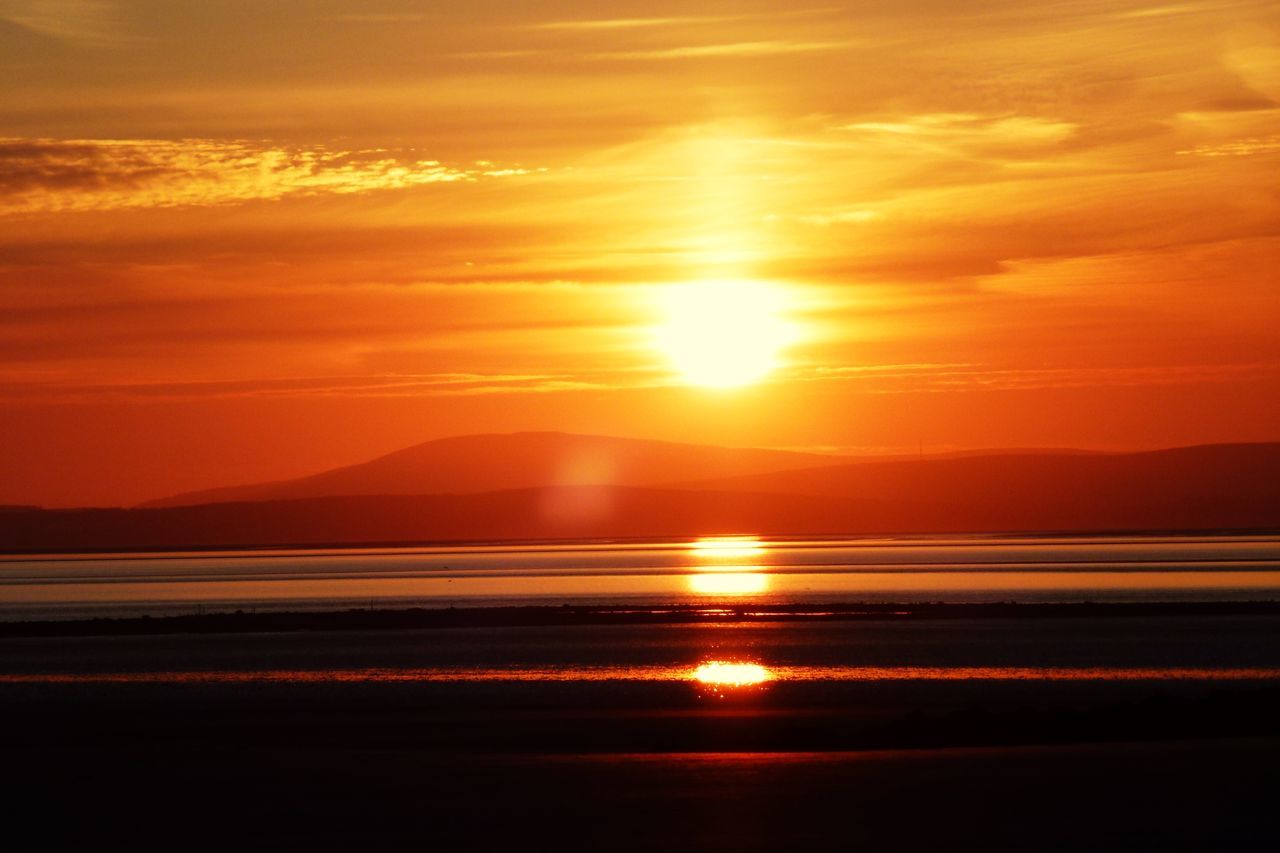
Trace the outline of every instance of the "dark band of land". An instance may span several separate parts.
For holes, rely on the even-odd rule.
[[[222,612],[166,616],[106,617],[78,620],[43,620],[0,622],[0,637],[107,636],[182,634],[224,634],[263,632],[394,630],[500,627],[671,624],[718,622],[829,622],[870,620],[1021,619],[1104,618],[1280,615],[1280,600],[1215,602],[1037,603],[997,602],[975,603],[908,603],[856,602],[836,604],[730,605],[679,604],[629,607],[576,605],[445,608],[352,609],[333,611]]]

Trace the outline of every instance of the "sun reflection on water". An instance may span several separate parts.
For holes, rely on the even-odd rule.
[[[688,546],[691,555],[697,561],[696,572],[689,577],[689,588],[695,593],[702,595],[750,595],[766,592],[769,585],[768,576],[763,570],[763,566],[746,562],[765,553],[766,548],[759,537],[746,535],[702,537]]]
[[[764,666],[756,663],[712,660],[703,663],[694,669],[690,677],[701,689],[704,694],[719,698],[744,695],[761,689],[777,676]]]
[[[694,670],[693,678],[701,683],[735,687],[759,684],[770,680],[774,677],[767,668],[759,664],[721,661],[709,661],[700,665]]]
[[[693,592],[705,595],[745,595],[763,593],[768,589],[768,577],[761,572],[725,572],[694,574],[689,577],[689,586]]]
[[[737,535],[739,536],[719,536],[699,538],[689,546],[692,554],[699,559],[708,560],[735,560],[754,557],[764,553],[766,548],[758,536]]]

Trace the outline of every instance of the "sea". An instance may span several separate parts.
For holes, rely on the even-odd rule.
[[[1280,535],[1209,535],[971,536],[785,539],[726,534],[686,541],[493,544],[380,548],[306,549],[0,556],[0,620],[46,620],[215,613],[417,607],[452,608],[566,604],[620,606],[758,604],[775,606],[860,602],[1091,602],[1280,601]]]
[[[0,795],[16,816],[58,814],[35,831],[175,839],[216,837],[240,848],[256,839],[398,848],[409,835],[448,849],[506,849],[538,839],[557,849],[789,850],[814,845],[938,851],[972,838],[986,850],[1273,849],[1280,738],[1280,611],[1270,606],[951,608],[823,608],[823,603],[1280,602],[1280,536],[983,536],[784,539],[729,534],[686,541],[6,556],[0,559],[0,719],[11,734]],[[19,625],[26,621],[235,612],[312,611],[304,615]],[[385,612],[397,608],[490,608],[539,604],[543,610],[429,614]],[[567,605],[611,607],[609,620],[575,621]]]

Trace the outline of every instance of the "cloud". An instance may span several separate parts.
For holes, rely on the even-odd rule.
[[[0,286],[0,380],[5,398],[52,401],[126,396],[139,399],[243,396],[459,396],[629,386],[649,380],[645,370],[636,370],[633,306],[641,293],[564,284],[282,286],[273,274],[260,282],[248,274],[214,285],[169,269],[146,273],[149,280],[104,286],[96,269],[85,288]]]
[[[1259,379],[1280,380],[1280,363],[1261,362],[1237,364],[1200,364],[1129,366],[1072,366],[1037,368],[1006,367],[972,364],[941,364],[866,365],[850,367],[818,367],[805,378],[813,380],[841,380],[858,383],[862,393],[942,393],[946,392],[1152,386],[1255,381]]]
[[[0,399],[69,403],[103,399],[144,401],[243,398],[282,398],[467,396],[497,394],[531,394],[608,388],[608,385],[574,376],[551,374],[436,373],[432,374],[383,374],[196,381],[103,383],[99,384],[28,382],[0,382]]]
[[[1180,150],[1176,153],[1183,155],[1194,155],[1206,157],[1235,157],[1271,153],[1280,151],[1280,135],[1244,138],[1228,142],[1199,145],[1192,148]]]
[[[648,60],[729,57],[758,57],[835,50],[853,45],[852,41],[817,42],[782,40],[765,40],[685,46],[643,50],[602,52],[590,54],[588,58],[600,60]]]
[[[742,19],[738,17],[710,16],[686,16],[684,17],[658,17],[553,21],[530,25],[531,29],[581,31],[636,29],[687,25],[694,24],[715,23]]]
[[[1040,117],[1017,115],[983,115],[964,113],[935,113],[872,121],[864,121],[843,125],[838,129],[884,140],[899,140],[905,143],[935,144],[940,143],[962,146],[1020,145],[1046,145],[1060,142],[1071,136],[1078,127],[1072,122]]]
[[[321,146],[279,146],[256,142],[200,139],[170,140],[73,140],[0,138],[0,214],[12,214],[211,205],[280,198],[293,195],[349,194],[433,184],[522,175],[537,171],[480,161],[464,166],[417,158],[410,152],[394,153],[385,149],[337,150]]]
[[[826,15],[839,10],[829,7],[773,10],[751,14],[717,15],[690,15],[558,20],[528,25],[527,29],[555,31],[583,31],[587,32],[649,29],[753,21],[766,21],[775,22],[782,19],[805,18]]]
[[[98,46],[115,46],[127,41],[118,24],[114,4],[103,0],[0,0],[0,21],[6,21],[42,35],[62,40]]]
[[[811,225],[825,226],[849,224],[867,223],[879,218],[880,214],[875,210],[863,208],[854,208],[799,215],[794,217],[795,221]]]
[[[423,13],[413,13],[409,12],[401,13],[388,12],[390,13],[344,13],[327,16],[327,20],[343,23],[388,24],[420,23],[431,20],[431,16]]]
[[[1121,20],[1142,19],[1184,15],[1201,14],[1208,12],[1221,12],[1223,8],[1227,8],[1243,6],[1249,4],[1233,3],[1226,3],[1217,0],[1211,3],[1186,3],[1118,11],[1112,14],[1114,18]]]

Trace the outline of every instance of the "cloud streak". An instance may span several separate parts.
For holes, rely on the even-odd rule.
[[[762,40],[696,45],[640,50],[621,50],[588,54],[588,58],[599,60],[649,60],[752,57],[759,57],[838,50],[853,45],[853,41],[817,41]]]
[[[1222,383],[1280,379],[1280,363],[1261,363],[1241,364],[1207,364],[1099,367],[1077,366],[1034,368],[1008,368],[969,364],[873,365],[817,368],[803,378],[816,381],[837,380],[858,384],[861,393],[948,393],[974,391],[1018,391],[1056,389],[1177,385],[1192,383]]]
[[[394,152],[384,149],[342,150],[319,146],[280,146],[254,142],[201,139],[173,140],[73,140],[0,138],[0,215],[214,205],[274,199],[297,195],[350,194],[399,189],[438,183],[465,182],[530,174],[536,170],[497,165],[484,160],[465,165],[449,165],[433,159],[418,159],[413,152]]]
[[[684,17],[664,17],[568,20],[547,22],[531,25],[529,29],[560,31],[590,31],[640,29],[715,23],[742,19],[740,17],[712,16],[686,16]]]
[[[0,21],[6,21],[38,34],[65,41],[100,47],[119,46],[127,41],[118,26],[114,4],[103,0],[0,0]]]
[[[493,394],[525,394],[608,389],[611,383],[576,375],[548,373],[513,374],[493,373],[435,373],[431,374],[383,374],[227,380],[121,383],[75,383],[59,384],[12,382],[0,383],[0,398],[12,401],[72,403],[104,399],[142,401],[248,398],[299,398],[310,399],[327,397],[384,398],[488,395]]]
[[[1237,157],[1280,152],[1280,134],[1266,137],[1258,137],[1246,138],[1222,143],[1198,145],[1193,148],[1180,150],[1176,153],[1183,155],[1194,155],[1206,157]]]

